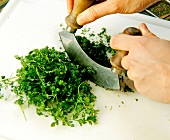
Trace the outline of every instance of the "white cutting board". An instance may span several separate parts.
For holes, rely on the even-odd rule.
[[[101,110],[98,116],[98,120],[99,124],[91,126],[90,125],[78,126],[74,128],[60,126],[53,128],[49,127],[53,119],[37,115],[33,107],[24,109],[27,118],[26,122],[18,106],[13,103],[13,96],[8,101],[0,100],[0,140],[170,140],[170,105],[162,104],[151,100],[136,92],[125,94],[118,91],[107,91],[101,87],[96,87],[92,84],[93,88],[92,92],[97,96],[96,108]],[[21,68],[19,62],[15,60],[14,55],[25,55],[30,50],[47,46],[53,46],[58,48],[62,45],[59,41],[58,31],[61,31],[60,23],[64,23],[64,19],[67,13],[65,0],[10,0],[10,2],[0,15],[0,75],[10,76],[17,68]],[[100,19],[86,26],[91,28],[96,31],[99,31],[102,27],[106,27],[109,31],[109,34],[113,35],[119,33],[127,27],[132,26],[138,27],[139,23],[146,22],[150,30],[161,38],[170,39],[170,22],[161,20],[138,14],[133,15],[111,15]]]

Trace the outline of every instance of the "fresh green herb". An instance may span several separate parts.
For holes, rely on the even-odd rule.
[[[0,99],[2,99],[4,95],[2,94],[2,90],[3,86],[1,82],[0,83]]]
[[[95,34],[93,30],[92,32],[89,27],[87,30],[85,27],[82,31],[81,35],[76,35],[76,38],[78,42],[82,48],[90,58],[99,64],[110,68],[111,66],[110,61],[110,57],[115,55],[116,51],[110,47],[110,42],[111,36],[107,34],[107,32],[106,28],[102,28],[102,30],[97,34]],[[126,84],[125,84],[124,80],[124,76],[126,77],[127,77],[126,71],[124,71],[124,75],[125,76],[120,75],[121,88],[122,92],[135,92]]]
[[[90,29],[91,28],[83,28],[81,33],[82,35],[86,35],[88,31],[89,33]]]
[[[54,120],[51,124],[51,128],[61,123],[68,126],[74,127],[76,122],[77,122],[81,125],[88,123],[91,124],[97,124],[97,117],[99,110],[95,109],[96,96],[90,92],[92,88],[88,82],[87,82],[95,72],[92,68],[86,67],[81,66],[70,60],[66,52],[57,51],[53,48],[46,47],[41,49],[35,49],[31,51],[25,56],[15,56],[16,59],[20,61],[22,67],[16,71],[16,76],[14,77],[6,78],[5,76],[1,76],[0,83],[0,98],[3,98],[2,88],[6,89],[11,87],[11,91],[15,93],[17,97],[15,103],[19,105],[26,119],[23,109],[23,104],[28,104],[28,106],[34,105],[36,108],[37,115],[52,116]],[[95,61],[100,64],[107,67],[111,67],[109,60],[109,53],[111,57],[117,52],[109,47],[110,36],[106,32],[106,28],[102,28],[102,31],[96,35],[92,32],[90,32],[90,28],[87,29],[83,29],[81,35],[76,35],[76,37],[83,50]],[[124,91],[130,91],[126,86]],[[60,28],[64,25],[60,24]],[[86,36],[88,32],[88,37]],[[113,108],[111,106],[110,110]]]
[[[129,86],[125,84],[123,90],[123,92],[134,92]]]
[[[61,22],[60,27],[62,27],[62,30],[66,30],[66,28],[63,28],[63,24]]]
[[[15,103],[21,106],[28,103],[28,106],[33,105],[36,107],[36,111],[38,115],[51,116],[53,117],[54,121],[51,125],[52,126],[58,125],[61,121],[63,125],[67,125],[73,127],[74,127],[76,121],[81,125],[88,123],[91,124],[97,124],[97,115],[99,110],[94,109],[96,98],[96,96],[90,92],[92,88],[86,81],[96,72],[92,69],[87,67],[83,67],[79,65],[72,62],[68,57],[65,52],[61,52],[57,51],[53,48],[46,47],[39,50],[37,49],[30,51],[27,56],[15,56],[21,63],[22,67],[17,70],[16,77],[17,77],[15,81],[17,84],[11,90],[16,94],[18,98]],[[4,82],[9,80],[3,78]],[[5,84],[8,85],[8,83]]]
[[[111,53],[111,55],[114,55],[116,51],[112,49],[109,47],[109,43],[111,36],[107,35],[106,30],[106,28],[102,28],[102,31],[96,35],[94,32],[90,32],[90,28],[86,29],[85,27],[82,31],[81,35],[76,35],[76,38],[78,42],[82,48],[90,58],[101,65],[102,65],[106,67],[111,67],[110,61],[109,59],[109,55],[107,54]]]
[[[122,75],[119,75],[119,79],[121,87],[121,91],[125,93],[126,92],[134,92],[133,89],[130,88],[125,82],[124,78],[126,77],[127,79],[126,74]]]
[[[2,91],[3,86],[1,82],[0,83],[0,100],[3,96],[2,93],[1,89]]]
[[[4,89],[13,88],[14,86],[15,77],[6,78],[5,76],[1,76],[0,79],[0,98],[1,100],[4,96],[3,92],[2,94],[2,89]],[[5,99],[7,100],[10,96],[10,95]]]

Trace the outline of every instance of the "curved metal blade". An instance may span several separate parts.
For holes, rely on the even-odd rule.
[[[70,58],[70,59],[75,60],[81,65],[83,66],[92,67],[96,72],[96,73],[91,81],[97,84],[98,85],[103,87],[107,89],[120,89],[119,79],[118,75],[113,73],[111,70],[111,68],[107,68],[101,65],[100,65],[94,61],[89,57],[88,56],[82,49],[79,45],[74,35],[75,34],[70,33],[66,31],[63,31],[59,33],[59,35],[60,37],[64,47]]]

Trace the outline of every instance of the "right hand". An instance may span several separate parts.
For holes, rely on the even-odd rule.
[[[111,38],[110,45],[113,49],[120,50],[128,51],[128,55],[124,56],[121,62],[123,68],[127,70],[127,74],[129,78],[133,81],[134,81],[134,85],[137,91],[142,94],[154,100],[161,102],[170,104],[170,41],[158,38],[154,34],[150,32],[145,24],[140,24],[139,29],[142,33],[142,36],[132,36],[124,34],[120,34],[116,35]]]
[[[123,14],[129,14],[139,12],[145,9],[151,5],[160,0],[96,0],[97,4],[95,4],[90,7],[80,14],[77,18],[77,22],[79,25],[83,25],[91,22],[94,21],[99,18],[110,14],[120,13]],[[74,4],[74,0],[67,0],[67,4],[68,12],[71,13]]]

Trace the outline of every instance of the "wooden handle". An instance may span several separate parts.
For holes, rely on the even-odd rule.
[[[120,72],[114,72],[116,73],[120,73],[123,69],[124,71],[124,69],[121,64],[121,61],[124,56],[128,54],[128,52],[126,51],[118,50],[114,56],[110,59],[110,64],[111,62],[112,67],[119,71]],[[128,27],[130,28],[126,28],[123,32],[123,34],[126,34],[136,36],[142,36],[142,33],[137,28],[133,27]]]
[[[67,16],[65,20],[67,25],[72,28],[73,31],[72,32],[77,29],[81,28],[83,26],[78,25],[76,20],[78,15],[89,7],[91,6],[94,1],[95,0],[74,0],[74,4],[73,9],[70,15]]]

